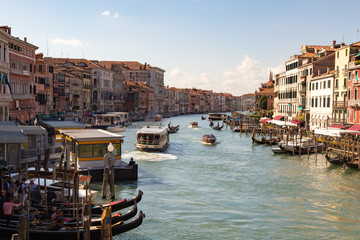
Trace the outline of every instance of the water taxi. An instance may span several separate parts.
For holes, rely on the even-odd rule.
[[[227,118],[227,114],[219,113],[209,113],[208,115],[208,119],[211,120],[225,120]]]
[[[198,128],[198,122],[190,122],[190,127],[194,128]]]
[[[212,134],[206,134],[208,135],[203,135],[202,138],[202,142],[208,144],[215,144],[216,141],[216,137]]]
[[[161,121],[163,117],[160,115],[156,115],[155,117],[155,121]]]
[[[168,130],[166,127],[160,126],[145,126],[138,131],[136,140],[135,147],[140,150],[149,151],[163,151],[168,147],[169,141],[169,135]]]

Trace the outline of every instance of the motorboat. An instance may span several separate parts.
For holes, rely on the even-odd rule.
[[[159,126],[149,126],[149,125],[142,128],[137,132],[137,136],[135,146],[137,149],[147,151],[163,151],[168,147],[169,141],[169,134],[168,129],[167,127]]]

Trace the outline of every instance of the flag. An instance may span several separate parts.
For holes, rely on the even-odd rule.
[[[12,95],[12,92],[10,84],[8,80],[8,79],[7,75],[4,74],[3,73],[3,79],[5,79],[5,84],[7,84]],[[5,78],[4,76],[5,75]]]

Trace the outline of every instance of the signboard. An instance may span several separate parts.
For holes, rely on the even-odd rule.
[[[298,110],[302,110],[302,107],[298,107]]]

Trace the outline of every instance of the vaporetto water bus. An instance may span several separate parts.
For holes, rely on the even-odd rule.
[[[160,126],[145,126],[138,131],[136,140],[135,147],[140,150],[149,151],[163,151],[168,147],[169,141],[169,135],[168,130],[166,127]]]

